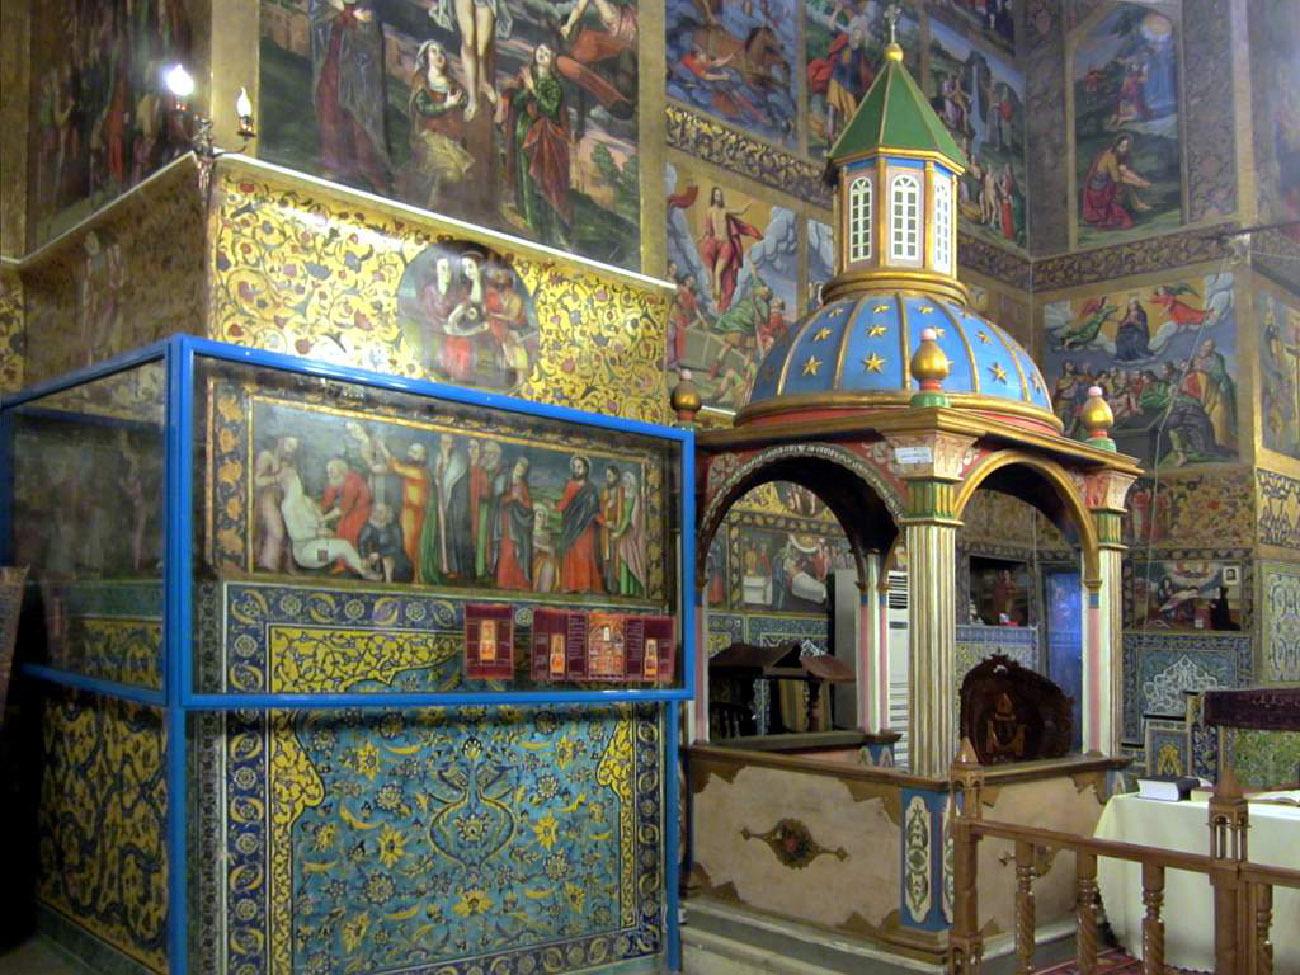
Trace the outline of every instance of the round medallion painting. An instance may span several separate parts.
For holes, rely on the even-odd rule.
[[[416,349],[428,377],[458,385],[506,391],[516,391],[530,376],[537,360],[539,332],[533,298],[508,259],[479,243],[450,240],[430,245],[410,262],[398,285],[398,309],[405,338]]]

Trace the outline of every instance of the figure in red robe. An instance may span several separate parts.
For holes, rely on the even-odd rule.
[[[1100,229],[1130,229],[1134,223],[1130,210],[1143,211],[1151,208],[1137,196],[1137,189],[1150,187],[1150,182],[1133,171],[1129,165],[1132,142],[1132,136],[1126,133],[1118,136],[1111,145],[1100,152],[1090,164],[1082,190],[1081,215],[1084,222]]]
[[[533,587],[533,537],[534,511],[527,480],[529,461],[527,457],[520,457],[515,462],[508,487],[500,496],[498,510],[500,541],[496,569],[496,585],[503,589],[530,591]]]
[[[1195,291],[1186,285],[1162,286],[1155,288],[1152,301],[1163,308],[1168,321],[1172,321],[1179,326],[1199,327],[1205,320],[1207,315],[1205,310],[1195,308],[1181,299],[1178,295],[1189,294],[1195,295]]]
[[[332,523],[334,534],[350,543],[355,548],[359,545],[360,534],[370,517],[372,505],[372,494],[366,479],[340,458],[333,458],[326,465],[327,481],[320,507],[326,523]],[[335,563],[335,571],[343,571],[348,567],[341,559]]]
[[[710,195],[710,202],[706,211],[704,232],[699,241],[700,256],[711,272],[713,291],[719,313],[726,311],[730,306],[736,287],[738,275],[744,260],[743,238],[749,237],[757,241],[763,238],[762,232],[741,218],[749,208],[749,203],[737,211],[727,211],[722,187],[714,186]]]
[[[561,558],[560,587],[563,592],[605,592],[597,557],[597,529],[599,525],[601,508],[599,492],[589,479],[590,465],[586,457],[576,456],[571,459],[571,478],[566,484],[557,508],[562,515],[559,549]]]

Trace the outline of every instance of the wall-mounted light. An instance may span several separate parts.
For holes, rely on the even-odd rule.
[[[237,96],[235,105],[239,123],[236,135],[246,140],[250,140],[256,136],[256,130],[254,124],[252,102],[245,87],[241,87]]]

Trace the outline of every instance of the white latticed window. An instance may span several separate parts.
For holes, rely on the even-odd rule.
[[[920,181],[918,176],[910,174],[898,174],[891,179],[891,192],[892,208],[890,257],[894,260],[914,262],[919,260],[921,235],[920,226]]]
[[[851,181],[849,195],[849,263],[855,263],[870,259],[872,244],[872,182],[868,176],[860,176]]]
[[[952,181],[946,177],[936,176],[934,183],[934,226],[935,240],[934,251],[935,269],[942,273],[952,273],[952,252],[953,236],[952,213],[953,204]]]

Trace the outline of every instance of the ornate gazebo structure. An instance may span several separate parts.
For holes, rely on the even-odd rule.
[[[955,278],[957,181],[964,169],[963,155],[904,67],[902,49],[889,45],[884,68],[830,155],[826,174],[839,197],[837,275],[823,287],[822,306],[796,324],[762,361],[751,397],[731,429],[703,431],[697,436],[700,559],[732,504],[760,483],[778,480],[799,483],[819,495],[839,520],[854,550],[861,598],[857,667],[859,724],[867,733],[887,730],[889,664],[881,581],[900,540],[905,550],[910,593],[911,672],[908,726],[911,774],[942,779],[958,749],[955,663],[957,534],[972,493],[981,488],[1016,496],[1041,511],[1079,547],[1084,591],[1082,749],[1112,755],[1118,752],[1120,692],[1120,523],[1126,491],[1140,469],[1108,437],[1111,412],[1095,387],[1083,414],[1090,438],[1085,444],[1064,436],[1039,370],[1027,352],[1007,332],[971,309],[966,288]],[[695,741],[707,740],[707,671],[701,658],[693,725]],[[690,418],[699,401],[680,386],[673,401],[680,414]]]

